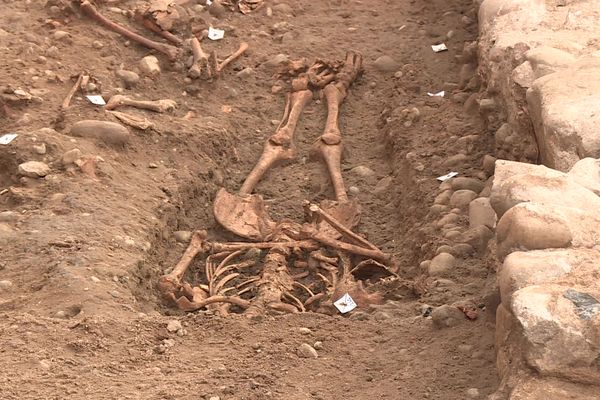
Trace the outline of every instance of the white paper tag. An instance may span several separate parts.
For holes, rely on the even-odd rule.
[[[87,95],[86,97],[92,104],[99,105],[106,105],[106,103],[102,96],[98,95]]]
[[[210,27],[209,26],[208,38],[212,40],[218,40],[223,39],[225,32],[224,30],[217,29]]]
[[[353,310],[357,307],[356,303],[354,301],[348,293],[345,293],[341,298],[334,302],[335,307],[343,314],[347,313]]]
[[[458,175],[458,172],[451,172],[447,174],[439,177],[438,176],[437,180],[443,182],[454,177]]]
[[[13,141],[18,135],[19,134],[13,133],[11,134],[6,134],[0,137],[0,144],[5,145],[6,145]]]
[[[439,91],[441,92],[434,93],[428,92],[427,95],[431,97],[444,97],[445,95],[445,91]]]
[[[440,52],[448,50],[448,49],[444,43],[437,45],[433,45],[431,46],[433,51],[437,53]]]

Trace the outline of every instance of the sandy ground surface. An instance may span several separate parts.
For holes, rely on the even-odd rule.
[[[171,64],[159,53],[162,71],[156,78],[143,77],[128,89],[114,73],[121,68],[139,72],[139,60],[150,52],[56,2],[25,1],[12,3],[0,16],[1,78],[4,94],[21,88],[35,97],[29,101],[1,100],[2,134],[15,132],[20,135],[8,145],[0,145],[0,211],[7,211],[0,221],[0,294],[0,390],[2,399],[443,399],[483,398],[497,387],[494,359],[493,315],[488,312],[493,276],[484,257],[462,258],[451,279],[433,282],[422,278],[418,262],[431,257],[443,242],[429,209],[439,184],[435,178],[452,170],[474,177],[490,144],[485,123],[462,106],[472,88],[459,90],[467,77],[461,67],[464,44],[477,38],[471,1],[325,1],[267,2],[265,7],[247,15],[226,10],[218,17],[188,6],[192,25],[225,28],[225,39],[204,45],[224,56],[247,40],[251,51],[226,69],[216,82],[187,81],[182,63]],[[404,283],[385,288],[386,304],[345,317],[311,313],[250,318],[233,314],[225,318],[204,311],[184,314],[158,298],[157,279],[177,262],[186,245],[178,242],[173,232],[207,228],[211,239],[232,240],[212,217],[212,199],[221,185],[235,192],[260,155],[265,138],[273,132],[283,112],[288,81],[276,77],[268,62],[281,53],[293,58],[342,60],[347,49],[362,53],[366,69],[343,104],[340,122],[346,152],[342,168],[347,187],[363,208],[358,232],[397,258]],[[318,201],[333,196],[325,166],[309,157],[309,148],[323,130],[327,110],[319,98],[310,103],[298,127],[299,159],[270,172],[255,190],[266,198],[273,218],[303,219],[302,200]],[[77,93],[68,111],[59,108],[79,72],[89,72],[105,99],[118,92],[142,99],[173,99],[178,109],[162,114],[128,108],[127,113],[148,118],[156,127],[145,131],[131,129],[126,145],[68,135],[71,125],[83,119],[116,120]],[[466,300],[479,308],[479,318],[445,329],[436,329],[424,309]],[[97,159],[94,178],[62,160],[65,152],[77,148],[85,159]],[[134,1],[97,5],[104,14],[152,38],[150,33],[108,7],[133,9]],[[16,166],[27,161],[44,161],[51,169],[44,179],[19,177]],[[297,351],[303,342],[317,348],[318,358],[302,358]],[[376,60],[386,54],[396,63],[383,72]],[[402,109],[418,108],[420,117],[410,123]],[[444,41],[450,50],[435,54],[430,46]],[[180,321],[181,328],[166,330],[171,321]],[[426,95],[446,90],[444,99]],[[358,166],[369,167],[369,174],[359,173]]]

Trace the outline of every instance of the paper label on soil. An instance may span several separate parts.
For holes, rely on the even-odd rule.
[[[354,301],[348,293],[341,297],[341,298],[334,302],[335,307],[343,314],[347,313],[353,310],[357,307],[356,303]]]
[[[217,29],[210,27],[209,26],[208,38],[212,40],[218,40],[223,39],[225,32],[224,30]]]
[[[0,144],[5,145],[6,145],[13,141],[18,135],[19,134],[13,133],[11,134],[6,134],[0,137]]]
[[[458,172],[451,172],[447,174],[439,177],[438,176],[437,180],[443,182],[454,177],[458,175]]]
[[[98,95],[87,95],[86,97],[92,104],[99,105],[106,105],[106,103],[102,96]]]
[[[448,50],[448,49],[444,43],[437,45],[433,45],[431,46],[433,51],[437,53],[440,52]]]
[[[441,92],[434,93],[428,92],[427,95],[431,97],[444,97],[445,95],[445,91],[439,91]]]

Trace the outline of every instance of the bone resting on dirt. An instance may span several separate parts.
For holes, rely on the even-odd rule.
[[[354,274],[360,271],[364,276],[367,265],[371,267],[366,275],[382,277],[395,277],[393,257],[351,230],[360,220],[360,208],[357,203],[348,201],[341,171],[341,134],[338,125],[340,107],[352,83],[357,79],[362,67],[362,56],[349,51],[343,64],[326,64],[319,62],[293,80],[291,93],[287,95],[283,118],[277,130],[265,143],[262,155],[236,195],[222,189],[217,193],[213,208],[214,217],[225,229],[251,242],[219,243],[207,241],[207,231],[196,231],[180,261],[170,273],[160,278],[159,287],[163,297],[185,311],[209,308],[223,315],[236,311],[252,315],[274,312],[290,313],[312,311],[333,313],[333,302],[349,292],[362,307],[382,301],[378,293],[368,293],[363,280],[356,279]],[[323,90],[326,98],[328,115],[325,130],[315,147],[327,166],[336,197],[335,201],[325,200],[320,206],[307,201],[304,205],[310,220],[306,223],[276,222],[270,218],[261,196],[252,192],[268,171],[278,163],[296,158],[294,134],[303,110],[313,97],[311,89]],[[204,284],[193,286],[182,279],[198,255],[204,256]],[[196,73],[200,74],[208,68],[208,57],[202,50],[198,40],[193,40]],[[243,53],[247,47],[243,43],[239,50],[223,62],[222,67]],[[295,275],[291,273],[292,264],[305,271]],[[353,267],[355,260],[364,259]]]

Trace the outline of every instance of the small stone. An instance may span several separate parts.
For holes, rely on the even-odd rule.
[[[227,9],[222,5],[220,1],[216,0],[218,1],[213,1],[208,7],[209,14],[213,16],[213,17],[221,19],[222,18],[227,14]]]
[[[10,289],[13,285],[13,284],[11,281],[7,280],[0,280],[0,291],[5,291]]]
[[[68,314],[64,311],[60,310],[54,314],[54,318],[63,319],[64,319],[68,318]]]
[[[492,99],[488,99],[484,98],[479,100],[479,107],[481,112],[487,112],[494,111],[496,108],[496,104],[494,100]]]
[[[450,203],[449,203],[452,207],[456,207],[462,209],[466,209],[469,205],[471,201],[477,198],[477,193],[471,190],[456,190],[452,195],[450,199]]]
[[[64,153],[62,157],[62,161],[63,165],[67,165],[72,164],[76,161],[82,157],[82,153],[79,149],[75,148],[68,151]]]
[[[83,120],[76,123],[70,128],[70,136],[99,139],[108,144],[124,146],[130,139],[129,130],[121,124],[109,121],[93,120]]]
[[[102,49],[104,47],[103,43],[97,40],[92,42],[92,47],[95,49]]]
[[[478,179],[466,177],[457,177],[450,180],[450,183],[453,190],[470,190],[478,194],[484,188],[484,183]]]
[[[70,37],[70,34],[68,32],[59,30],[57,31],[55,31],[52,35],[53,39],[58,40],[62,40]]]
[[[430,276],[435,277],[445,277],[451,274],[454,268],[456,262],[455,258],[452,254],[446,253],[440,253],[433,258],[429,267],[428,272]]]
[[[4,212],[0,212],[0,222],[15,222],[19,220],[19,214],[13,211],[2,211]]]
[[[481,225],[476,227],[471,228],[463,233],[460,238],[460,243],[466,243],[470,245],[476,250],[480,252],[486,249],[487,245],[489,241],[493,236],[492,232],[486,225]]]
[[[401,78],[402,78],[403,74],[403,71],[398,71],[394,73],[394,77],[398,79]]]
[[[400,64],[392,58],[390,56],[384,55],[378,58],[377,58],[373,64],[376,69],[382,72],[388,72],[397,71],[400,66]]]
[[[373,319],[374,317],[375,321],[382,321],[391,319],[391,316],[387,313],[383,311],[378,311],[373,314]]]
[[[120,297],[120,293],[119,292],[115,290],[112,290],[108,292],[111,296],[115,298],[119,298]]]
[[[183,329],[183,327],[180,321],[176,320],[173,320],[169,321],[166,328],[168,332],[173,333],[177,332]]]
[[[149,163],[148,166],[149,168],[154,169],[158,168],[158,165],[155,163]]]
[[[466,155],[462,154],[457,154],[453,156],[452,156],[445,160],[442,164],[445,167],[452,167],[467,163],[468,158]]]
[[[453,327],[461,323],[465,318],[464,314],[456,307],[448,305],[443,305],[434,309],[431,314],[432,320],[435,326],[439,328]]]
[[[123,83],[126,89],[127,88],[131,88],[135,86],[139,82],[140,78],[138,74],[132,71],[124,70],[117,70],[115,74]]]
[[[367,178],[371,177],[375,175],[375,172],[371,169],[365,166],[358,166],[353,168],[352,168],[350,172],[355,174],[363,178]]]
[[[472,246],[466,243],[458,243],[452,247],[453,249],[452,255],[453,254],[457,257],[465,257],[470,254],[471,254],[475,251],[474,250]],[[457,239],[461,234],[462,233],[455,231],[451,231],[457,233],[453,239]]]
[[[190,231],[175,231],[174,234],[173,234],[177,242],[183,243],[187,243],[191,240],[192,232]]]
[[[495,212],[490,203],[490,198],[475,198],[469,205],[469,227],[472,228],[477,227],[483,225],[493,229],[495,227],[497,218]]]
[[[312,333],[312,332],[309,328],[303,327],[302,327],[298,329],[299,332],[304,335],[308,335]]]
[[[436,255],[438,255],[442,253],[446,253],[451,254],[453,253],[453,249],[451,246],[447,245],[442,245],[438,247],[436,251]]]
[[[323,348],[323,343],[320,341],[316,341],[313,346],[314,349],[318,350],[322,350]]]
[[[436,196],[434,200],[434,204],[437,205],[447,205],[449,202],[453,192],[452,190],[445,190]]]
[[[271,68],[275,68],[279,66],[288,62],[289,60],[288,56],[284,54],[278,54],[267,60],[264,64],[265,66]]]
[[[46,154],[46,150],[47,151],[45,143],[42,143],[38,145],[33,145],[33,148],[36,153],[40,155],[42,155]]]
[[[208,399],[211,400],[220,400],[220,397],[218,396],[212,396]]]
[[[462,353],[471,353],[473,349],[473,347],[472,345],[462,344],[460,345],[459,345],[457,349]]]
[[[353,196],[357,196],[360,192],[360,189],[358,187],[354,186],[350,186],[348,190],[349,194]]]
[[[50,173],[50,167],[46,164],[42,162],[34,161],[31,161],[20,164],[18,167],[18,171],[20,175],[33,178],[39,178],[44,177]]]
[[[376,185],[373,191],[374,194],[381,194],[385,193],[389,190],[392,185],[393,181],[393,177],[389,176],[382,178]]]
[[[491,176],[494,175],[495,166],[496,158],[490,155],[485,155],[483,158],[482,163],[482,167],[487,176]]]
[[[246,79],[254,75],[255,73],[253,69],[248,67],[249,68],[244,68],[244,69],[236,73],[236,76],[242,79]]]
[[[299,346],[299,347],[297,351],[299,356],[303,358],[318,358],[318,354],[316,350],[311,346],[308,344],[304,343]]]
[[[51,46],[45,51],[45,55],[51,58],[57,59],[60,55],[60,50],[55,46]]]
[[[480,394],[478,389],[476,388],[471,388],[467,390],[467,396],[470,398],[475,399],[480,397]]]
[[[154,56],[146,56],[140,60],[139,67],[142,72],[143,73],[149,76],[154,77],[158,76],[161,72],[160,65],[158,59]]]
[[[43,56],[38,56],[35,61],[40,64],[43,64],[47,63],[47,58]]]
[[[94,276],[91,276],[90,279],[92,282],[96,283],[100,282],[100,279]]]
[[[285,3],[281,3],[274,5],[272,8],[274,12],[279,13],[286,15],[294,15],[294,9],[289,5]]]

